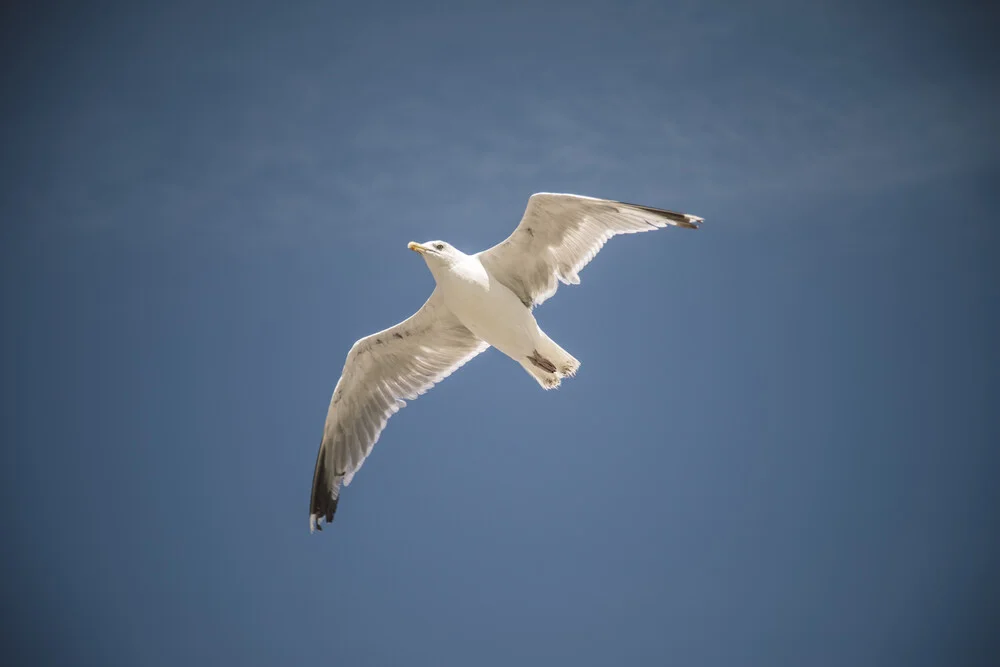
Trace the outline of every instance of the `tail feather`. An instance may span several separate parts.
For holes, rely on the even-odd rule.
[[[580,362],[544,334],[537,348],[520,362],[528,373],[534,377],[545,390],[554,389],[560,385],[563,378],[574,376],[580,367]]]

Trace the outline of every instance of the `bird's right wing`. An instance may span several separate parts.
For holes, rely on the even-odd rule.
[[[471,333],[444,304],[440,292],[436,289],[423,306],[408,319],[388,329],[361,339],[354,344],[347,357],[342,375],[333,392],[315,468],[310,504],[310,530],[321,529],[321,521],[331,522],[337,507],[341,483],[348,485],[374,446],[389,417],[405,405],[404,399],[413,400],[487,348],[488,344]]]
[[[530,308],[540,304],[555,293],[559,283],[579,284],[578,273],[597,253],[608,239],[615,235],[648,231],[669,226],[696,228],[703,220],[696,216],[615,201],[568,194],[537,193],[531,196],[521,222],[505,241],[479,254],[479,259],[490,274],[516,294],[525,306]]]

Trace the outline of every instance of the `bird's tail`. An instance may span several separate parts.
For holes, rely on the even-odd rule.
[[[520,360],[521,364],[530,375],[546,390],[555,388],[559,386],[563,378],[574,376],[580,366],[580,362],[558,345],[542,332],[540,341],[531,354]]]

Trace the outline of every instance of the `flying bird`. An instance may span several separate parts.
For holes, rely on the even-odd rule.
[[[491,346],[518,362],[546,391],[577,372],[581,363],[539,328],[532,311],[556,292],[559,283],[579,284],[578,274],[612,236],[653,230],[669,226],[697,229],[703,219],[696,216],[622,202],[567,194],[538,193],[531,196],[521,221],[508,239],[489,249],[469,256],[444,241],[410,242],[407,247],[423,256],[437,286],[417,313],[394,326],[356,341],[351,348],[330,403],[315,468],[310,504],[310,530],[322,529],[322,522],[331,522],[337,509],[341,486],[348,486],[372,449],[391,415]]]

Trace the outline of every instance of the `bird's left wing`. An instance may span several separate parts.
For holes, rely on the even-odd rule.
[[[490,274],[516,294],[527,308],[539,305],[555,293],[559,283],[579,284],[578,272],[591,261],[608,239],[615,235],[648,231],[669,226],[696,228],[703,220],[696,216],[627,203],[568,194],[537,193],[531,196],[521,222],[505,241],[477,255]]]
[[[439,291],[435,290],[423,306],[408,319],[388,329],[358,340],[350,350],[340,379],[333,392],[315,469],[310,504],[310,530],[321,528],[321,521],[331,522],[337,507],[341,483],[347,485],[370,453],[389,417],[405,405],[404,399],[414,400],[489,346],[469,331],[445,305]]]

